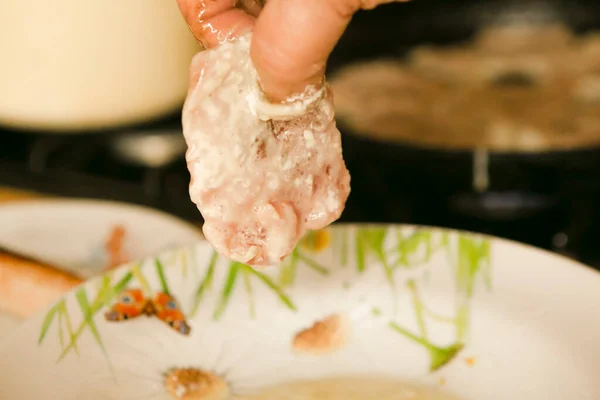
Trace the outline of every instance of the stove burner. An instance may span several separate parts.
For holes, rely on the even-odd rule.
[[[40,134],[0,130],[0,184],[57,195],[75,197],[88,197],[129,202],[159,208],[194,222],[201,221],[201,216],[189,198],[188,192],[189,178],[184,158],[186,147],[181,132],[180,115],[151,126],[122,132],[88,133],[78,135]]]
[[[145,132],[127,133],[114,138],[111,146],[116,156],[127,162],[138,165],[151,168],[160,168],[171,164],[176,160],[184,156],[187,147],[181,131],[153,131]]]
[[[481,193],[462,193],[451,197],[449,201],[450,208],[460,214],[485,220],[516,220],[557,206],[557,202],[554,199],[531,193],[527,194],[519,192],[490,192]]]

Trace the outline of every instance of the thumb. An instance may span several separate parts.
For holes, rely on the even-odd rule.
[[[281,101],[293,94],[304,92],[307,85],[321,83],[323,78],[328,57],[345,30],[355,12],[362,8],[369,9],[379,4],[406,0],[268,0],[255,25],[251,50],[251,55],[258,72],[262,88],[272,101]]]
[[[302,93],[308,84],[318,84],[322,79],[328,57],[347,26],[353,14],[358,8],[358,1],[352,1],[356,6],[347,6],[348,1],[338,0],[268,0],[255,25],[251,50],[251,55],[258,72],[262,88],[272,100],[279,101],[294,93]]]

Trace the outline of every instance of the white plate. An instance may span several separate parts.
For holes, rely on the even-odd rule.
[[[164,373],[173,368],[192,367],[224,375],[235,391],[252,390],[285,380],[356,373],[387,374],[445,390],[470,400],[543,399],[600,399],[600,274],[555,255],[499,239],[427,228],[354,226],[313,233],[281,267],[258,271],[215,257],[208,243],[168,252],[142,263],[132,263],[108,276],[92,280],[25,324],[0,350],[0,398],[5,399],[61,399],[170,399],[164,385]],[[124,288],[142,288],[148,297],[168,289],[176,298],[192,330],[188,336],[179,333],[155,316],[110,323],[104,316]],[[332,314],[343,316],[347,325],[342,346],[317,355],[293,348],[295,333]],[[70,327],[74,332],[76,346],[70,347]]]
[[[128,204],[97,200],[52,199],[48,200],[33,200],[0,205],[0,246],[35,257],[72,271],[85,278],[101,274],[107,265],[108,257],[104,247],[112,229],[117,225],[123,225],[126,231],[124,243],[125,251],[130,259],[135,260],[150,256],[170,248],[193,244],[202,239],[200,229],[170,215],[147,208]],[[17,326],[20,320],[4,315],[0,315],[0,341]]]
[[[97,200],[57,199],[59,200],[36,200],[0,205],[0,245],[41,259],[74,272],[86,278],[102,273],[108,261],[105,244],[113,228],[121,224],[126,230],[125,250],[130,259],[137,260],[170,248],[193,244],[202,238],[200,229],[170,215],[148,208],[129,204]]]

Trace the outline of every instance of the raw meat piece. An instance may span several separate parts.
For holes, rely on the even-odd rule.
[[[230,42],[224,43],[217,48],[199,53],[192,63],[191,77],[199,77],[197,84],[190,89],[183,113],[183,129],[188,147],[186,158],[191,176],[190,196],[205,218],[204,234],[217,251],[235,261],[255,266],[276,265],[289,254],[308,229],[321,229],[340,217],[350,190],[350,177],[343,160],[340,134],[335,124],[331,90],[325,85],[321,88],[308,87],[304,94],[290,99],[282,104],[268,103],[259,87],[257,74],[249,55],[251,33]]]

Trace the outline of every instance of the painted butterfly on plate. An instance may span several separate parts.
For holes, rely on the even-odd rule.
[[[105,313],[105,319],[110,322],[119,322],[135,318],[144,315],[149,317],[154,316],[166,323],[175,330],[184,335],[188,335],[192,329],[187,323],[186,319],[177,302],[171,295],[161,292],[157,293],[152,299],[147,298],[141,289],[126,289],[117,298],[116,302],[109,311]]]

